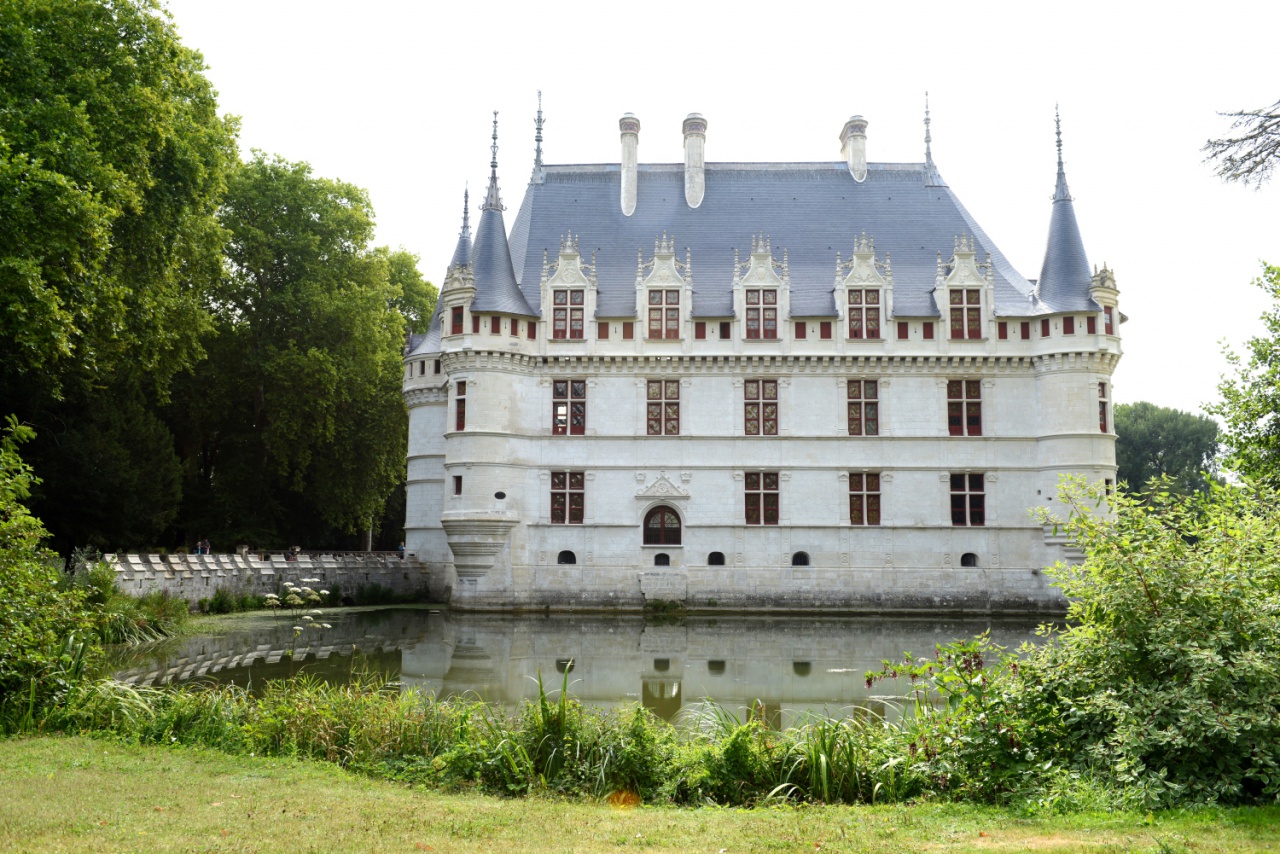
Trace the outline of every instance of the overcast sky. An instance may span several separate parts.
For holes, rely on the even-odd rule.
[[[1024,277],[1038,277],[1044,251],[1055,172],[1053,105],[1061,104],[1066,171],[1089,258],[1116,271],[1126,351],[1113,385],[1117,402],[1144,400],[1192,411],[1217,398],[1224,339],[1237,347],[1259,332],[1267,300],[1251,283],[1264,259],[1280,265],[1280,180],[1257,191],[1219,182],[1199,151],[1207,138],[1228,133],[1219,111],[1267,106],[1280,98],[1275,41],[1280,28],[1280,3],[1243,4],[1011,3],[809,4],[401,2],[390,0],[168,0],[184,43],[203,52],[223,111],[242,117],[241,145],[312,163],[315,173],[368,188],[378,219],[378,242],[419,254],[423,274],[438,286],[456,241],[464,181],[481,194],[487,177],[491,112],[500,110],[499,174],[510,227],[531,171],[536,90],[543,90],[546,163],[607,163],[619,160],[618,117],[631,111],[641,119],[640,162],[682,162],[681,120],[691,111],[708,117],[707,161],[839,161],[838,133],[851,113],[867,117],[869,161],[922,161],[924,92],[930,92],[934,162],[968,209]]]

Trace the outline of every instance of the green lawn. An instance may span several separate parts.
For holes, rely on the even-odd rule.
[[[6,851],[55,852],[279,851],[284,852],[393,851],[645,851],[748,852],[1072,851],[1227,852],[1280,851],[1280,807],[1157,814],[1102,814],[1025,819],[1007,811],[946,804],[874,807],[774,807],[751,810],[725,809],[628,808],[546,799],[508,800],[479,796],[426,793],[349,774],[330,764],[231,756],[202,749],[139,747],[82,738],[0,739],[0,848]]]

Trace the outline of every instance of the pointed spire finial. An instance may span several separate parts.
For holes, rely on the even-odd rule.
[[[470,237],[469,212],[469,185],[464,182],[464,200],[463,221],[461,235],[463,236]]]
[[[925,95],[925,105],[924,124],[925,126],[926,164],[932,164],[931,144],[931,133],[930,128],[931,122],[928,98],[928,93],[926,90]]]
[[[493,115],[493,123],[491,153],[491,172],[486,200],[482,206],[481,210],[495,209],[500,211],[505,209],[502,204],[499,193],[497,173],[497,154],[498,148],[497,139],[498,111],[494,110]]]
[[[1071,197],[1068,189],[1063,161],[1060,113],[1057,104],[1055,104],[1055,130],[1057,154],[1057,172],[1055,192],[1053,197],[1054,201],[1065,200],[1070,201]]]
[[[464,204],[461,229],[455,251],[450,264],[450,268],[469,265],[472,246],[472,238],[469,220],[469,190],[464,184]]]
[[[1058,164],[1061,169],[1062,166],[1062,148],[1061,127],[1059,105],[1055,102],[1055,126],[1056,144],[1058,156]]]
[[[535,122],[536,131],[535,136],[535,155],[532,181],[539,181],[543,162],[542,148],[544,119],[541,104],[541,92],[539,89],[537,93],[538,101],[538,107]]]

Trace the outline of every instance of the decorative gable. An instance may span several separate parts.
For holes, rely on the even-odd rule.
[[[636,491],[636,499],[650,499],[676,500],[689,498],[689,491],[678,486],[667,477],[664,472],[652,483]]]

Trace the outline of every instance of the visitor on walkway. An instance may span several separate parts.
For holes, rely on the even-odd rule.
[[[404,541],[400,541],[398,549],[399,559],[403,560],[405,556],[405,545]]]

